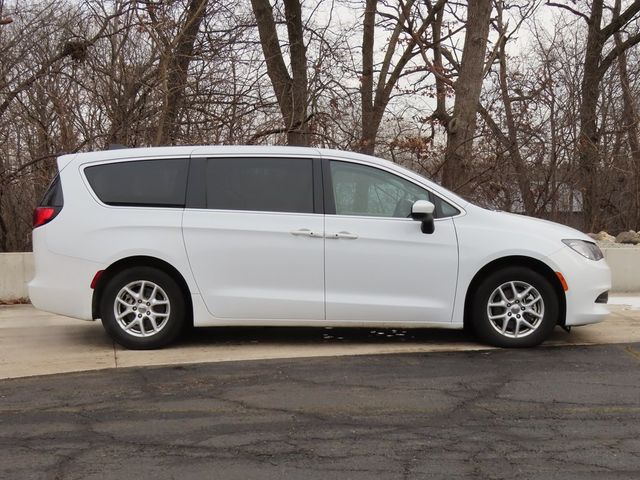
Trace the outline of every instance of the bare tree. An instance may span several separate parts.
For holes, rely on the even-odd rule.
[[[455,84],[455,101],[452,118],[447,127],[447,144],[442,179],[444,185],[459,192],[464,193],[469,190],[469,163],[472,157],[478,106],[484,75],[485,57],[490,26],[490,17],[492,9],[492,0],[478,0],[469,3],[467,14],[466,31],[459,76]]]
[[[618,73],[621,85],[623,106],[623,127],[628,144],[631,162],[631,169],[627,172],[634,178],[631,182],[633,190],[629,193],[632,200],[631,204],[633,213],[630,226],[640,225],[640,144],[638,134],[638,114],[635,100],[635,96],[632,90],[631,82],[628,68],[627,51],[624,47],[624,41],[621,33],[619,31],[614,34],[615,49],[620,50],[618,61]],[[614,20],[620,14],[621,8],[621,0],[616,0],[614,11]]]
[[[398,1],[396,16],[385,11],[384,17],[392,21],[390,39],[385,45],[383,61],[377,66],[374,60],[374,53],[376,16],[383,13],[378,11],[378,0],[366,0],[363,22],[362,61],[362,74],[360,80],[362,131],[359,150],[364,153],[373,154],[375,150],[377,133],[391,97],[410,60],[420,53],[420,47],[425,48],[425,37],[428,30],[440,17],[446,0],[438,0],[433,6],[430,0],[424,0],[428,11],[423,17],[415,6],[415,0]],[[393,58],[399,48],[401,52],[397,59]],[[374,83],[374,73],[377,69],[378,75]]]
[[[625,40],[605,51],[608,41],[615,35],[636,19],[640,10],[640,0],[634,0],[622,11],[604,25],[605,0],[592,0],[589,13],[582,12],[565,3],[548,2],[548,4],[570,11],[584,20],[587,25],[587,36],[584,60],[584,70],[581,89],[580,126],[580,138],[577,148],[582,174],[584,214],[584,226],[590,230],[595,228],[601,220],[600,213],[600,197],[598,173],[601,156],[599,150],[600,134],[597,123],[598,100],[600,95],[600,85],[604,76],[612,64],[621,53],[640,42],[640,32],[633,33]]]

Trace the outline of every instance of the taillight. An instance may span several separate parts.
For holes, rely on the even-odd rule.
[[[33,227],[34,229],[43,225],[44,225],[54,219],[61,209],[60,207],[37,207],[34,211],[33,222]]]

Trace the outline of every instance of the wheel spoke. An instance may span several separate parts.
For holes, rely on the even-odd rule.
[[[544,317],[542,315],[535,311],[529,308],[527,309],[526,309],[524,313],[530,314],[534,316],[539,319]]]
[[[521,322],[520,319],[516,319],[514,334],[514,338],[518,338],[518,334],[519,336]]]
[[[505,317],[502,325],[501,332],[504,334],[507,330],[510,319],[509,317]]]
[[[121,319],[134,312],[129,308],[128,308],[116,315],[116,318],[120,320]]]
[[[533,305],[542,299],[543,298],[539,295],[538,295],[528,302],[523,302],[523,305],[525,308]]]
[[[154,332],[158,331],[158,326],[156,320],[153,316],[149,316],[151,317],[148,317],[150,322],[152,326],[152,328]]]
[[[131,290],[128,286],[123,289],[133,298],[139,298],[139,294]]]
[[[124,327],[125,330],[129,330],[134,326],[139,323],[140,323],[140,319],[136,318]]]
[[[502,288],[503,287],[500,287],[497,292],[500,296],[505,304],[510,302],[508,298]]]
[[[158,289],[158,286],[154,284],[152,292],[146,300],[149,301],[155,300]]]
[[[518,299],[524,299],[526,296],[533,288],[530,284],[526,289],[519,294],[517,296]]]
[[[529,322],[523,317],[521,319],[521,323],[525,325],[524,326],[530,329],[534,329],[535,327],[534,325]]]
[[[117,296],[116,301],[128,308],[133,306],[133,304],[128,302],[123,299]]]

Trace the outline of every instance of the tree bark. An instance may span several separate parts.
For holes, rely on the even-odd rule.
[[[163,102],[160,119],[155,140],[156,145],[170,145],[175,144],[178,136],[179,116],[187,83],[189,65],[193,58],[195,41],[205,15],[208,0],[190,0],[188,7],[186,19],[175,40],[175,45],[166,52],[162,62],[161,69],[165,81]]]
[[[290,52],[291,76],[285,64],[277,32],[272,8],[269,0],[251,0],[252,7],[256,19],[259,35],[269,77],[275,92],[287,133],[287,144],[292,145],[305,146],[309,144],[309,138],[307,122],[308,88],[306,48],[304,44],[302,16],[300,0],[284,0],[285,16]]]
[[[492,5],[491,0],[479,0],[468,3],[467,24],[460,73],[455,85],[455,99],[453,116],[448,126],[447,137],[447,143],[442,181],[443,185],[462,194],[468,193],[470,187],[468,181],[469,177],[468,166],[472,156],[473,139],[475,134],[478,105],[483,81],[484,63],[488,38]]]
[[[583,76],[581,84],[581,101],[579,115],[581,125],[577,148],[582,184],[584,224],[585,229],[591,231],[597,222],[598,202],[599,197],[597,175],[599,157],[598,153],[597,106],[599,95],[599,88],[602,78],[599,67],[605,40],[600,29],[602,17],[603,0],[593,0],[591,14],[588,24],[588,31],[585,55]]]

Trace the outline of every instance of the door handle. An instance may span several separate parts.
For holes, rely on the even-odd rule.
[[[326,235],[326,238],[333,239],[357,239],[358,235],[350,232],[344,231],[340,232]]]
[[[304,229],[295,230],[290,232],[292,235],[297,236],[320,237],[322,236],[314,232],[309,229],[303,228]]]

